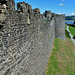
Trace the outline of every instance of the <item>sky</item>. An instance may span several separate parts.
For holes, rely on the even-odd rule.
[[[53,13],[60,14],[64,14],[68,16],[71,15],[75,15],[75,0],[15,0],[15,3],[22,2],[24,1],[32,6],[33,10],[35,8],[39,8],[42,14],[45,10],[49,10]]]

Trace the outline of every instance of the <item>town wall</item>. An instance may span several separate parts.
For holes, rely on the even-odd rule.
[[[0,8],[1,11],[0,16],[1,17],[0,24],[0,74],[3,75],[44,75],[45,70],[47,65],[49,56],[52,49],[53,44],[55,37],[58,38],[65,39],[65,37],[61,37],[65,35],[64,32],[64,25],[61,24],[65,24],[64,23],[64,19],[63,16],[53,16],[48,20],[46,20],[42,19],[40,12],[40,9],[37,8],[32,10],[32,6],[24,2],[21,2],[17,4],[17,10],[15,10],[15,5],[13,0],[9,1],[11,0],[5,0],[8,1],[3,4],[5,5],[1,4],[0,6],[2,6],[2,8]],[[8,7],[9,6],[8,4],[10,4],[11,7],[12,5],[12,8]],[[59,30],[58,27],[62,30],[58,33]],[[55,34],[57,34],[63,35],[60,37],[61,36],[59,36]],[[58,23],[60,18],[61,18],[60,23]],[[61,34],[62,32],[63,30],[63,34]],[[57,27],[58,30],[56,30]],[[58,20],[56,19],[59,18]],[[60,26],[61,25],[62,25],[62,27]],[[63,19],[63,23],[62,21]],[[4,7],[6,8],[3,8]],[[3,11],[4,10],[6,11]],[[1,2],[2,0],[0,2]]]

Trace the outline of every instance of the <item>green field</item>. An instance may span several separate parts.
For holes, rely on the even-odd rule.
[[[69,29],[72,35],[75,36],[75,27],[73,27],[69,26]]]
[[[75,75],[75,47],[67,35],[69,34],[65,35],[67,36],[66,39],[66,41],[59,39],[55,39],[53,48],[51,53],[50,56],[46,70],[45,75]]]

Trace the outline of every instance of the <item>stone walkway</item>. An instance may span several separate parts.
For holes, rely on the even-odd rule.
[[[74,45],[75,45],[75,40],[73,39],[73,35],[71,33],[69,29],[69,26],[65,25],[68,27],[66,28],[69,33],[69,34]]]

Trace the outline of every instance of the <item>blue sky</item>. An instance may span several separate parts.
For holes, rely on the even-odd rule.
[[[39,8],[42,14],[45,10],[51,10],[53,12],[61,14],[71,15],[75,15],[75,0],[15,0],[15,3],[22,2],[24,1],[32,6],[32,8]]]

